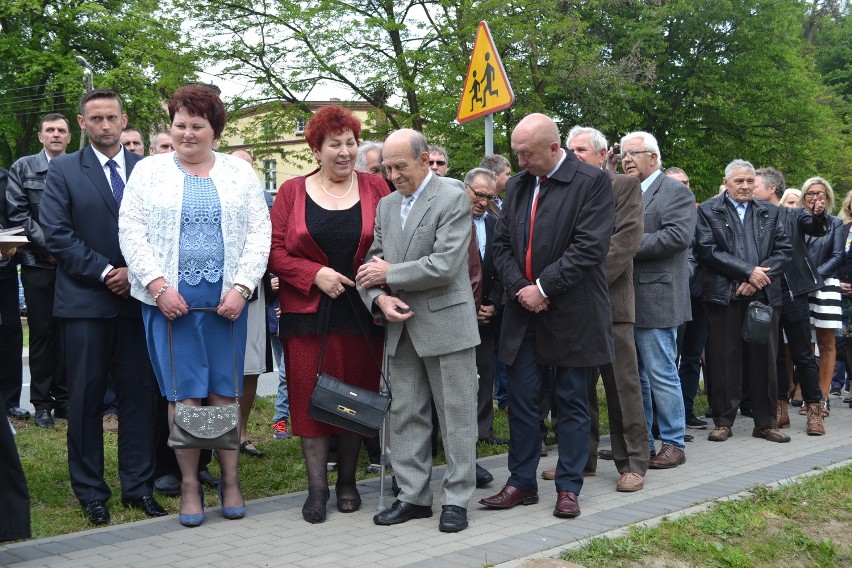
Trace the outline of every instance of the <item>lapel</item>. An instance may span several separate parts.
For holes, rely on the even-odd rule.
[[[438,176],[432,173],[432,177],[425,187],[422,193],[414,203],[410,212],[406,220],[405,228],[401,230],[401,239],[398,240],[398,251],[400,254],[400,258],[405,258],[412,240],[413,234],[431,207],[431,200],[435,198],[440,184]],[[399,214],[401,210],[402,196],[400,196],[399,204],[395,208],[397,215],[397,221],[396,225],[401,228]]]
[[[82,152],[81,157],[81,162],[83,173],[89,178],[93,185],[101,196],[110,211],[117,220],[118,216],[118,208],[105,174],[102,167],[91,146],[87,146]]]
[[[663,182],[665,178],[665,173],[660,172],[656,179],[652,183],[648,189],[644,192],[643,197],[645,209],[647,209],[650,204],[660,189]]]

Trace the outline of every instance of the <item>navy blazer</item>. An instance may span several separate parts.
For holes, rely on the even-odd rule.
[[[51,160],[41,204],[41,224],[44,231],[47,249],[58,261],[54,308],[54,316],[69,318],[108,318],[120,315],[141,316],[140,303],[131,298],[124,299],[110,291],[100,278],[107,266],[125,267],[126,263],[120,249],[118,237],[118,208],[105,173],[92,148],[88,148]],[[128,178],[135,164],[143,158],[123,149]]]
[[[529,225],[529,211],[536,178],[526,170],[508,180],[502,214],[497,223],[492,250],[497,276],[507,295],[502,324],[499,357],[503,363],[513,364],[528,326],[535,326],[537,359],[541,364],[565,367],[591,367],[611,362],[613,358],[612,322],[606,271],[606,259],[614,226],[615,208],[610,178],[604,171],[579,161],[572,152],[566,152],[567,156],[558,170],[540,188],[536,213],[532,246],[533,280],[538,279],[550,302],[548,310],[538,313],[529,312],[516,299],[517,291],[532,283],[524,274]]]

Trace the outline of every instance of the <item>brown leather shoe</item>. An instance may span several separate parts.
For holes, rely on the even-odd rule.
[[[778,428],[785,428],[790,426],[790,422],[788,410],[788,404],[786,400],[782,401],[777,401],[777,406],[776,419]]]
[[[626,472],[621,475],[616,488],[618,492],[634,492],[643,489],[644,485],[644,479],[642,475],[634,472]]]
[[[580,515],[581,512],[578,501],[578,496],[576,493],[569,491],[559,491],[557,495],[557,502],[553,514],[558,517],[563,518],[574,518]]]
[[[545,480],[555,480],[556,476],[556,468],[552,468],[543,470],[541,474],[541,478]],[[583,470],[583,477],[591,477],[596,475],[596,471],[587,470]]]
[[[676,467],[685,463],[686,460],[684,451],[674,446],[668,444],[664,444],[658,453],[649,463],[649,468],[654,469],[668,469]]]
[[[818,402],[813,402],[807,404],[808,413],[807,416],[806,434],[813,436],[818,436],[825,435],[824,419],[822,413],[821,404]]]
[[[481,499],[479,503],[495,509],[508,509],[520,504],[527,505],[538,503],[538,496],[537,492],[524,491],[509,485],[505,485],[499,493],[491,497]]]
[[[771,428],[763,428],[765,429],[754,428],[752,433],[753,437],[766,439],[764,440],[780,443],[790,442],[790,437],[783,434],[780,430]]]
[[[598,450],[598,458],[601,459],[606,460],[610,460],[610,461],[614,459],[613,456],[612,450],[606,449],[600,449],[602,450]]]
[[[730,427],[724,426],[716,426],[712,432],[708,436],[708,441],[721,442],[725,441],[732,436],[732,431]]]

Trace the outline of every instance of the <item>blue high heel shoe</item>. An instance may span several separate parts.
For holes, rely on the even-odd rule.
[[[200,485],[199,489],[201,500],[202,513],[198,514],[187,514],[179,513],[179,521],[181,525],[192,528],[200,526],[204,520],[204,490]]]
[[[225,518],[231,520],[242,519],[246,513],[246,509],[245,505],[238,507],[224,507],[223,488],[223,484],[221,481],[217,488],[220,501],[222,505],[222,513]]]

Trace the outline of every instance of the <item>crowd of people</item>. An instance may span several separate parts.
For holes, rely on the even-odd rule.
[[[577,517],[584,477],[596,474],[599,459],[615,461],[618,492],[642,491],[647,471],[684,465],[688,441],[712,419],[711,442],[727,442],[738,415],[754,418],[753,437],[787,443],[791,404],[800,407],[807,435],[824,435],[832,395],[842,393],[852,323],[852,192],[835,215],[833,186],[820,176],[788,189],[782,172],[735,158],[724,168],[719,195],[697,204],[685,170],[663,166],[658,140],[648,132],[630,132],[613,145],[595,128],[575,126],[562,142],[556,122],[541,113],[525,116],[511,131],[511,148],[522,171],[514,177],[507,157],[488,155],[460,181],[448,176],[450,156],[415,130],[399,129],[380,142],[362,141],[359,119],[341,105],[326,105],[308,121],[304,134],[317,168],[282,184],[274,201],[258,181],[249,152],[216,150],[226,122],[225,107],[214,88],[192,84],[175,92],[167,105],[172,127],[153,136],[145,159],[143,133],[128,124],[117,92],[96,89],[82,98],[77,120],[91,144],[67,155],[71,125],[61,114],[46,114],[38,131],[43,150],[0,171],[0,226],[23,228],[27,246],[3,250],[0,285],[3,367],[0,387],[9,419],[31,419],[21,404],[21,326],[17,311],[17,263],[29,309],[32,422],[45,429],[66,418],[70,487],[93,525],[109,523],[111,489],[104,480],[103,432],[117,430],[121,503],[155,517],[166,515],[154,492],[180,496],[179,523],[190,528],[204,523],[204,486],[216,488],[227,520],[247,515],[239,477],[238,454],[263,457],[246,432],[259,374],[272,370],[273,352],[281,370],[273,429],[276,438],[300,437],[309,491],[301,513],[309,524],[327,521],[328,472],[337,469],[336,510],[348,514],[362,507],[355,471],[363,442],[375,464],[382,449],[376,440],[318,420],[308,410],[320,371],[360,388],[379,391],[383,360],[393,400],[386,420],[396,502],[373,518],[381,526],[432,516],[435,496],[441,503],[439,531],[464,531],[473,490],[494,480],[476,461],[477,443],[507,445],[510,476],[500,491],[479,501],[488,508],[503,509],[539,502],[538,459],[548,453],[546,419],[551,418],[558,452],[557,466],[539,474],[556,485],[554,516]],[[171,449],[167,443],[177,405],[241,406],[239,449],[217,449],[221,479],[209,473],[210,449]],[[0,427],[2,492],[20,508],[29,500],[10,428]],[[599,449],[598,377],[603,378],[612,448]],[[437,495],[431,489],[431,467],[440,437],[448,463]],[[10,516],[0,539],[29,536],[28,512]],[[494,410],[508,412],[509,440],[494,436]],[[694,402],[703,375],[710,411],[696,417]]]

